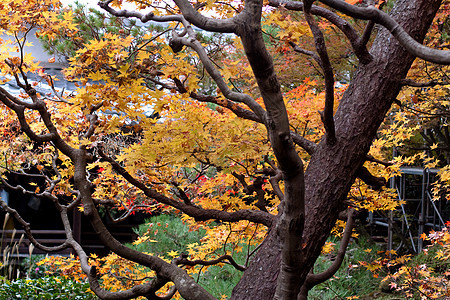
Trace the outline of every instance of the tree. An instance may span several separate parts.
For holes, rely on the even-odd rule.
[[[449,51],[432,49],[421,44],[439,8],[446,8],[444,1],[426,0],[388,2],[386,14],[381,8],[356,1],[322,0],[319,4],[271,0],[267,3],[253,0],[242,3],[176,1],[169,3],[135,1],[138,9],[151,8],[147,14],[116,9],[123,1],[102,1],[99,6],[116,17],[136,18],[143,22],[166,22],[171,30],[167,39],[150,32],[139,40],[122,33],[104,33],[99,40],[84,41],[73,24],[71,11],[55,12],[59,4],[51,0],[21,4],[11,1],[2,4],[2,30],[15,36],[19,58],[3,52],[0,66],[3,73],[12,75],[23,90],[22,100],[0,87],[0,96],[7,121],[15,117],[24,135],[15,145],[4,145],[8,171],[23,170],[27,163],[36,165],[47,184],[28,190],[21,186],[9,186],[54,202],[60,212],[67,234],[67,241],[54,249],[35,243],[48,251],[71,246],[79,256],[82,270],[87,274],[92,290],[103,299],[127,299],[139,296],[157,298],[155,293],[169,281],[184,299],[214,299],[187,274],[183,267],[228,262],[237,265],[229,255],[220,256],[214,261],[190,260],[184,254],[169,263],[157,257],[127,248],[112,237],[99,215],[99,208],[103,207],[114,214],[125,210],[123,217],[137,207],[173,208],[198,222],[214,220],[242,228],[260,225],[267,227],[267,234],[232,294],[233,299],[304,299],[311,287],[330,278],[339,265],[340,259],[326,273],[312,273],[314,263],[341,212],[349,219],[344,237],[348,240],[352,225],[353,210],[348,208],[347,196],[356,178],[378,189],[384,185],[385,179],[373,175],[363,164],[367,161],[379,162],[367,154],[380,125],[398,95],[415,57],[443,65],[450,64]],[[103,243],[119,256],[154,270],[154,278],[124,291],[112,292],[100,287],[95,266],[91,265],[82,247],[73,238],[66,213],[80,205]],[[38,66],[22,52],[30,26],[39,28],[38,34],[51,39],[60,34],[84,42],[76,51],[66,72],[66,78],[80,81],[81,86],[73,97],[54,90],[54,97],[39,95],[27,77],[27,72],[37,72]],[[291,48],[314,59],[323,77],[323,87],[298,87],[296,95],[324,103],[319,120],[310,123],[302,118],[318,116],[300,113],[307,103],[290,99],[281,91],[290,84],[280,83],[264,39],[262,20],[274,23]],[[328,28],[318,22],[319,16],[343,32],[351,46],[358,65],[345,92],[337,104],[334,74],[324,35]],[[228,46],[223,50],[231,52],[225,63],[210,60],[211,48],[200,42],[193,25],[205,31],[237,35],[235,47]],[[137,121],[142,129],[142,138],[136,143],[117,145],[114,135],[131,120]],[[218,90],[205,94],[200,80],[206,72],[214,82]],[[361,34],[342,15],[368,21]],[[21,222],[31,239],[28,223],[2,201],[2,208]],[[286,10],[295,17],[302,15],[305,21],[285,22],[279,13]],[[315,47],[305,49],[298,45],[299,38],[310,35]],[[143,117],[150,106],[162,116],[160,121]],[[94,167],[103,168],[95,177],[88,171]],[[201,10],[212,12],[214,18],[202,15]],[[52,77],[40,74],[51,85]],[[116,111],[116,117],[105,113]]]

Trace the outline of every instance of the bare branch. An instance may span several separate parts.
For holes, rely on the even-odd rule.
[[[281,189],[279,183],[282,179],[282,173],[280,169],[276,167],[274,162],[267,157],[269,156],[264,156],[264,161],[270,165],[270,168],[265,168],[260,172],[269,176],[270,176],[269,181],[272,187],[274,192],[280,200],[282,202],[284,199],[284,194]]]
[[[391,162],[389,162],[377,159],[374,157],[370,155],[367,155],[366,157],[366,161],[370,161],[373,162],[386,166],[386,167],[391,166],[394,164]]]
[[[262,120],[264,120],[264,124],[266,124],[266,113],[264,109],[250,96],[246,94],[233,91],[230,89],[224,80],[221,73],[216,69],[213,63],[208,56],[204,48],[201,44],[196,38],[197,37],[190,26],[186,28],[190,37],[181,37],[174,32],[171,41],[172,43],[185,45],[190,47],[197,53],[205,68],[213,80],[214,80],[224,96],[229,99],[235,102],[242,103],[246,105]]]
[[[366,43],[360,38],[356,30],[345,20],[340,17],[335,13],[322,7],[311,5],[311,14],[319,16],[326,19],[341,30],[345,34],[352,46],[353,50],[355,54],[361,62],[365,64],[370,63],[372,57],[368,51],[366,47]],[[303,11],[305,5],[301,2],[284,0],[269,0],[269,5],[274,7],[278,7],[282,6],[290,10]]]
[[[209,95],[199,94],[195,92],[189,92],[189,96],[194,99],[201,102],[206,102],[213,103],[230,110],[239,117],[245,119],[251,120],[260,123],[264,124],[263,120],[255,113],[249,110],[244,109],[235,102],[228,99],[221,99],[218,97],[211,96]],[[174,81],[176,85],[176,89],[181,93],[186,93],[187,91],[179,79],[175,78],[174,77]]]
[[[12,95],[6,90],[4,88],[0,87],[0,93],[9,100],[18,105],[27,108],[32,109],[36,109],[36,104],[24,101],[22,101],[18,99]],[[6,106],[6,103],[5,104]]]
[[[109,0],[107,1],[102,1],[98,2],[98,5],[103,9],[109,13],[115,16],[120,17],[132,18],[136,18],[145,23],[151,20],[159,22],[174,21],[181,21],[181,16],[155,16],[153,12],[150,12],[146,14],[143,14],[135,11],[121,10],[117,11],[110,7],[109,4],[113,1]]]
[[[440,64],[449,65],[450,63],[450,51],[433,49],[425,46],[418,42],[412,37],[391,17],[387,14],[373,6],[361,7],[352,5],[341,0],[319,0],[323,3],[343,13],[355,18],[366,20],[371,20],[376,23],[380,24],[390,31],[391,33],[408,52],[417,57],[424,59],[424,60]]]
[[[309,273],[306,280],[304,284],[308,290],[317,285],[331,278],[338,270],[342,263],[345,256],[346,250],[351,237],[352,232],[354,223],[353,216],[355,209],[349,209],[348,212],[347,222],[337,255],[333,263],[328,269],[321,273],[315,274]]]
[[[183,202],[171,199],[148,187],[144,184],[136,179],[115,161],[111,158],[105,155],[101,149],[99,149],[99,154],[105,161],[109,162],[115,171],[120,174],[123,178],[136,187],[143,191],[146,196],[159,202],[176,208],[182,211],[196,220],[201,221],[213,219],[217,219],[230,222],[241,220],[246,220],[257,223],[263,224],[270,227],[274,218],[271,214],[263,211],[243,210],[239,210],[235,212],[228,212],[212,209],[204,209],[194,205],[190,205]]]
[[[405,86],[418,87],[433,87],[439,85],[450,85],[450,82],[446,81],[430,80],[432,81],[424,82],[417,82],[411,79],[404,79],[400,81],[401,85]]]
[[[30,224],[25,221],[15,209],[11,208],[0,198],[0,205],[3,210],[7,212],[15,218],[22,226],[24,230],[27,237],[34,246],[43,251],[48,252],[54,252],[63,250],[69,247],[69,245],[67,241],[60,245],[52,247],[47,246],[43,245],[36,240],[33,235],[30,226]]]
[[[316,53],[313,52],[302,48],[298,46],[298,45],[291,41],[289,41],[290,46],[292,47],[294,51],[300,53],[300,54],[304,54],[310,56],[320,65],[322,65],[322,63],[319,57]]]
[[[21,103],[21,101],[13,101],[10,99],[11,95],[4,90],[5,89],[0,88],[0,101],[16,113],[21,129],[30,139],[39,143],[49,142],[55,138],[55,134],[51,133],[39,135],[34,132],[31,128],[26,120],[25,115],[25,106],[17,103]],[[37,104],[33,104],[32,109],[36,109]]]
[[[141,296],[147,296],[154,293],[164,285],[167,281],[161,279],[157,277],[147,283],[137,285],[129,289],[116,292],[112,292],[104,289],[99,284],[97,276],[97,271],[95,266],[92,266],[88,274],[88,281],[89,279],[90,288],[99,298],[107,300],[109,299],[114,300],[123,300],[135,298]]]
[[[311,14],[311,4],[305,4],[304,9],[305,17],[314,37],[316,49],[320,58],[321,66],[324,72],[325,82],[325,104],[324,111],[320,114],[326,131],[326,140],[327,144],[332,145],[336,142],[335,129],[333,114],[334,106],[334,76],[332,67],[329,58],[323,34]]]
[[[238,270],[241,271],[245,271],[247,267],[238,264],[232,257],[231,255],[223,255],[220,257],[214,260],[209,261],[201,260],[196,260],[192,261],[187,259],[188,255],[184,253],[182,253],[179,257],[173,260],[173,264],[174,263],[178,265],[181,264],[191,266],[199,265],[208,266],[215,265],[219,263],[224,263],[224,260],[226,260],[234,267]]]
[[[256,177],[253,183],[249,185],[247,184],[245,180],[245,176],[241,174],[237,174],[236,172],[232,172],[232,175],[239,180],[240,183],[242,184],[244,193],[248,195],[252,195],[256,192],[258,200],[255,204],[255,206],[259,208],[261,210],[267,212],[266,205],[265,197],[265,192],[262,188],[264,181],[263,177]]]
[[[363,166],[362,166],[356,171],[356,176],[366,183],[366,184],[370,186],[375,190],[379,190],[386,185],[387,181],[382,177],[377,177],[371,174],[369,170]]]
[[[242,12],[232,18],[220,20],[212,18],[206,17],[198,12],[194,8],[189,1],[185,0],[173,0],[180,9],[187,21],[204,30],[209,31],[219,32],[226,33],[234,33],[238,30],[238,26],[241,21],[241,16],[245,13]]]

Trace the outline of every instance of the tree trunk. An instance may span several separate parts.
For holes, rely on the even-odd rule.
[[[306,191],[305,195],[306,207],[305,229],[303,235],[305,264],[301,267],[303,281],[319,255],[323,245],[336,221],[339,212],[344,208],[343,203],[354,180],[356,171],[363,162],[377,131],[387,112],[401,89],[400,80],[405,77],[414,59],[386,30],[381,29],[370,51],[374,58],[372,62],[366,65],[360,65],[350,85],[344,95],[335,116],[337,143],[331,147],[322,141],[312,156],[305,173]],[[233,290],[232,299],[273,299],[280,266],[280,255],[281,251],[275,229],[271,231],[237,286]],[[391,14],[402,27],[418,41],[422,41],[442,1],[436,0],[398,0]]]

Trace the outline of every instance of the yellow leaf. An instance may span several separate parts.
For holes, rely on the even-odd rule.
[[[172,250],[167,253],[167,254],[172,257],[177,257],[179,255],[177,251]]]

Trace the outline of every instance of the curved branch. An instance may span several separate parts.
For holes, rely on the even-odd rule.
[[[361,7],[352,5],[341,0],[319,0],[323,3],[343,13],[355,18],[366,20],[370,20],[385,27],[409,53],[424,60],[440,64],[450,65],[450,51],[433,49],[425,46],[418,42],[412,37],[391,17],[387,14],[373,6]]]
[[[270,169],[265,172],[264,171],[266,170],[263,170],[263,172],[269,175],[270,175],[269,181],[275,193],[280,200],[281,203],[284,199],[284,194],[280,187],[279,182],[283,179],[282,176],[283,175],[280,169],[276,167],[275,163],[267,156],[264,156],[264,161],[270,165]]]
[[[147,283],[137,285],[129,289],[115,292],[113,292],[103,289],[98,282],[96,266],[91,266],[88,275],[88,277],[90,288],[99,298],[107,300],[122,300],[133,299],[140,296],[148,296],[149,294],[153,294],[164,285],[167,281],[163,280],[158,277]]]
[[[439,85],[449,85],[450,83],[449,81],[443,81],[433,80],[426,82],[418,82],[411,79],[404,79],[400,81],[400,82],[402,86],[421,87],[433,87]]]
[[[363,64],[367,64],[372,61],[372,57],[368,51],[366,47],[366,42],[364,42],[363,38],[360,38],[357,32],[347,21],[343,19],[333,12],[322,7],[312,5],[311,10],[311,14],[319,16],[324,18],[337,27],[345,34],[351,45],[355,54],[358,58]],[[304,4],[301,2],[285,0],[269,0],[269,5],[276,7],[282,6],[289,10],[302,11]]]
[[[18,99],[12,95],[6,90],[4,88],[0,87],[0,93],[9,100],[16,104],[17,105],[25,107],[31,109],[36,109],[36,105],[37,104],[33,103],[22,101]]]
[[[125,10],[116,11],[108,5],[113,1],[110,0],[106,1],[100,1],[98,4],[101,8],[115,16],[128,18],[132,17],[140,19],[144,23],[151,21],[163,22],[174,21],[182,22],[181,18],[186,20],[203,30],[226,33],[236,33],[240,19],[240,14],[231,18],[222,20],[206,17],[195,10],[193,6],[187,0],[176,0],[174,1],[181,11],[183,15],[161,16],[155,16],[153,12],[148,13],[144,15],[138,12]]]
[[[394,164],[391,162],[385,161],[377,159],[374,157],[370,155],[366,155],[366,161],[374,162],[385,166],[388,167],[388,166],[392,166]]]
[[[291,137],[294,143],[304,149],[308,154],[312,155],[317,147],[317,146],[318,145],[311,141],[296,133],[291,131],[290,134]]]
[[[232,18],[219,20],[217,19],[206,17],[193,8],[190,2],[186,0],[173,0],[179,8],[186,19],[188,21],[194,25],[204,30],[209,31],[227,33],[233,33],[237,32],[238,28],[238,24],[240,23],[241,15],[245,12],[242,12]]]
[[[258,207],[261,211],[263,211],[267,212],[266,205],[265,195],[265,191],[262,188],[264,181],[263,177],[260,176],[255,178],[255,179],[252,184],[248,185],[245,180],[245,176],[241,174],[237,174],[237,173],[233,171],[232,174],[235,178],[239,180],[239,181],[243,187],[243,192],[248,195],[252,195],[255,191],[258,199],[254,206]]]
[[[93,105],[90,110],[90,112],[87,116],[87,118],[89,122],[89,126],[85,133],[82,136],[87,139],[91,137],[94,133],[95,131],[96,125],[98,118],[99,117],[95,114],[94,113],[103,106],[103,102],[99,102],[97,105]]]
[[[107,1],[101,1],[97,4],[103,9],[109,13],[115,16],[119,17],[132,18],[136,18],[145,23],[149,21],[164,22],[172,21],[176,21],[181,22],[182,16],[178,15],[166,16],[155,16],[153,12],[151,12],[144,14],[135,11],[123,10],[115,10],[108,5],[113,1],[109,0]]]
[[[221,73],[216,69],[213,63],[208,56],[204,48],[199,41],[195,38],[196,36],[191,27],[187,27],[189,37],[182,37],[174,32],[171,39],[171,43],[185,45],[193,49],[197,53],[205,68],[213,80],[214,80],[224,96],[229,99],[235,102],[242,103],[246,105],[262,120],[264,120],[264,124],[266,124],[266,113],[262,106],[257,103],[252,97],[246,94],[233,91],[230,89],[224,80]]]
[[[374,190],[378,190],[382,189],[382,187],[386,186],[387,182],[385,178],[383,177],[377,177],[371,174],[369,170],[366,167],[362,166],[356,171],[356,176],[359,178],[368,185],[372,187]]]
[[[23,194],[30,195],[40,198],[47,198],[51,200],[59,205],[58,200],[58,198],[49,192],[50,191],[45,190],[41,193],[38,193],[30,191],[25,188],[21,185],[14,186],[10,184],[2,177],[0,177],[0,181],[8,188],[12,190],[21,191]],[[36,177],[44,177],[46,176],[36,174],[32,174]],[[23,175],[27,175],[29,174],[23,173]]]
[[[237,116],[241,118],[251,120],[260,123],[264,124],[263,120],[255,113],[253,111],[245,109],[241,107],[235,102],[228,99],[221,99],[217,97],[208,95],[200,94],[195,93],[197,92],[189,92],[189,96],[194,99],[201,102],[206,102],[213,103],[222,107],[226,108],[230,110]],[[177,90],[181,93],[186,93],[187,91],[179,79],[175,78],[174,81],[176,85]]]
[[[329,279],[337,272],[341,265],[345,256],[346,250],[351,237],[352,232],[354,223],[353,216],[355,209],[349,209],[348,212],[347,222],[338,252],[336,257],[333,263],[328,269],[321,273],[315,274],[309,273],[301,290],[301,295],[300,300],[303,297],[306,290],[306,294],[313,287]]]
[[[32,109],[38,111],[41,117],[43,122],[49,133],[40,135],[36,134],[31,128],[26,120],[25,115],[25,106],[17,104],[10,99],[7,94],[5,94],[0,88],[0,101],[9,108],[15,112],[19,121],[22,131],[32,140],[39,143],[53,142],[56,148],[57,148],[67,156],[71,157],[74,149],[68,144],[64,140],[59,134],[56,128],[51,120],[51,116],[47,109],[44,101],[37,98],[33,98],[34,103]],[[33,88],[26,92],[31,96],[35,92]]]
[[[51,133],[39,135],[34,132],[31,128],[26,120],[25,115],[25,106],[20,105],[11,100],[8,96],[8,93],[4,93],[3,89],[0,88],[0,101],[5,105],[16,113],[21,129],[30,139],[36,142],[41,143],[49,142],[55,138],[55,134]],[[33,109],[36,109],[36,105],[33,103]]]
[[[51,247],[43,245],[36,240],[33,235],[31,231],[30,224],[25,221],[15,209],[9,207],[4,201],[0,199],[0,205],[3,210],[7,212],[11,215],[21,224],[24,229],[25,233],[27,237],[34,246],[39,249],[46,252],[54,252],[58,251],[63,250],[69,247],[69,244],[67,240],[62,244],[60,245]]]
[[[269,213],[261,211],[245,210],[239,210],[235,212],[229,212],[213,209],[204,209],[194,205],[187,204],[181,201],[177,201],[167,197],[164,195],[148,187],[143,183],[139,181],[130,174],[113,159],[103,153],[102,149],[98,149],[99,154],[105,161],[109,162],[113,169],[118,173],[126,180],[133,185],[141,190],[146,196],[159,202],[173,207],[180,210],[198,221],[202,221],[214,219],[230,222],[242,220],[246,220],[264,225],[270,227],[275,217]]]
[[[298,45],[291,41],[289,41],[290,46],[292,47],[295,52],[310,56],[320,65],[322,65],[322,63],[319,57],[316,53],[313,52],[302,48],[298,46]]]
[[[177,265],[181,264],[191,266],[199,265],[208,266],[215,265],[222,262],[226,260],[234,267],[238,270],[241,271],[245,271],[247,267],[238,264],[233,258],[231,255],[223,255],[220,257],[214,260],[207,261],[203,260],[194,260],[192,261],[187,259],[188,255],[184,253],[181,253],[179,257],[173,260],[173,262]]]
[[[311,14],[311,5],[309,4],[304,5],[304,12],[306,20],[313,34],[314,39],[317,52],[320,58],[320,65],[324,73],[325,81],[325,102],[324,111],[320,113],[326,132],[326,140],[327,144],[332,145],[336,142],[335,129],[333,114],[334,106],[334,76],[332,67],[329,58],[323,34]]]

